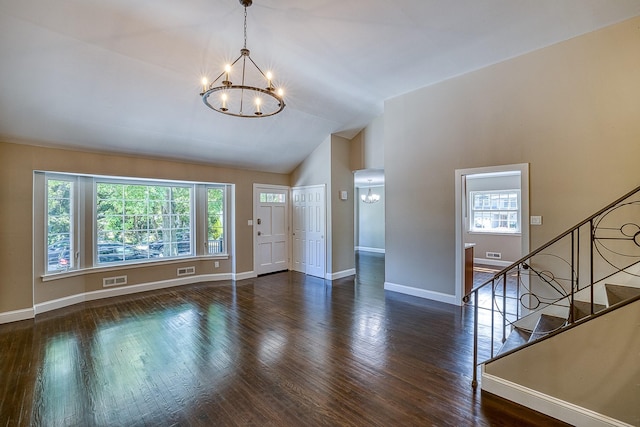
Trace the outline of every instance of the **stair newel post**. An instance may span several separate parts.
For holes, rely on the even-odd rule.
[[[478,290],[475,290],[473,295],[474,299],[474,327],[473,350],[473,373],[472,386],[475,391],[477,384],[477,376],[478,354],[478,335],[479,313],[479,299]]]
[[[502,333],[502,342],[503,344],[506,340],[506,325],[507,321],[506,318],[507,314],[506,307],[506,303],[507,297],[506,299],[507,291],[507,273],[506,270],[503,276],[503,294],[502,298],[503,304],[503,310],[502,318],[503,316]]]

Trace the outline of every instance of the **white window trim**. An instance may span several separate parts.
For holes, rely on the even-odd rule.
[[[119,270],[144,266],[164,265],[172,263],[179,263],[190,260],[229,260],[229,238],[231,234],[230,223],[233,195],[233,184],[227,183],[202,182],[126,177],[102,175],[79,174],[49,171],[34,171],[44,175],[44,196],[45,200],[42,218],[44,222],[44,273],[40,275],[43,281],[49,281],[91,273],[114,270]],[[191,188],[190,225],[191,255],[183,256],[126,261],[104,264],[97,264],[97,217],[95,213],[97,205],[96,182],[142,185],[162,185]],[[74,269],[48,271],[48,179],[58,179],[73,182],[73,215],[71,228],[75,255]],[[209,254],[207,249],[198,248],[196,235],[203,234],[206,243],[208,239],[208,232],[196,223],[198,217],[207,218],[206,188],[222,188],[224,193],[223,210],[223,237],[224,253]],[[83,259],[83,255],[90,252],[80,246],[86,232],[90,232],[92,236],[92,246],[91,251],[93,259]],[[87,214],[91,216],[90,223],[93,230],[84,230],[82,225]],[[90,190],[92,200],[89,208],[84,202],[84,194]],[[202,199],[200,188],[204,190],[205,197]],[[205,203],[198,203],[199,198]],[[202,209],[199,205],[205,205]]]

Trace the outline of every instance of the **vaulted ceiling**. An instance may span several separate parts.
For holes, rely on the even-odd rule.
[[[386,99],[639,15],[639,0],[303,0],[256,0],[248,10],[248,45],[253,59],[264,68],[271,69],[285,88],[286,109],[277,116],[252,120],[221,115],[204,106],[199,94],[202,75],[215,78],[225,63],[237,56],[243,44],[243,7],[235,0],[0,0],[0,140],[193,161],[274,172],[289,172],[332,133],[350,138],[381,113]]]

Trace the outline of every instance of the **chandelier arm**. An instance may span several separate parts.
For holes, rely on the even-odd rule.
[[[243,113],[244,94],[245,78],[246,57],[247,56],[244,56],[242,66],[242,81],[241,86],[242,86],[241,90],[240,105],[240,111],[239,109],[241,116]],[[245,50],[246,48],[246,41],[245,43]],[[246,6],[245,8],[245,14],[246,12]]]
[[[247,56],[244,56],[242,66],[242,74],[241,85],[245,86],[245,78],[246,60]]]
[[[266,80],[267,78],[266,76],[260,68],[253,60],[249,55],[248,57],[249,59],[260,73]]]
[[[222,71],[216,78],[216,79],[212,81],[209,85],[209,89],[211,89],[216,82],[223,76],[226,74],[226,71]],[[241,54],[239,57],[230,64],[230,67],[232,67],[241,59],[243,55]]]

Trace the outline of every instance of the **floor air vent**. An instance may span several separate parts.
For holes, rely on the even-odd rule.
[[[195,274],[195,267],[193,266],[189,266],[191,267],[186,267],[178,268],[177,271],[177,276],[180,276],[191,275]]]
[[[103,287],[107,287],[124,285],[127,284],[127,277],[126,275],[124,276],[119,276],[115,277],[103,278]]]
[[[489,259],[501,259],[501,253],[495,252],[486,252],[486,258]]]

